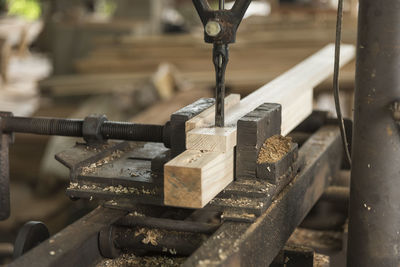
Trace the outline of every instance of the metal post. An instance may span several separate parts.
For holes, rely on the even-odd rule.
[[[360,0],[359,9],[357,59],[353,146],[351,184],[349,233],[347,265],[352,267],[387,266],[398,266],[400,259],[400,129],[397,122],[398,117],[393,104],[400,99],[400,0],[388,0],[384,1],[370,0]]]
[[[9,169],[9,145],[11,141],[10,136],[11,135],[0,133],[0,221],[7,219],[10,215],[10,190]]]

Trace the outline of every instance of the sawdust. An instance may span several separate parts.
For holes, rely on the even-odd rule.
[[[120,158],[123,153],[123,151],[117,150],[110,155],[96,162],[89,165],[90,166],[83,167],[81,171],[81,175],[85,175],[93,173],[96,169],[97,168],[110,162],[118,158]]]
[[[135,231],[134,235],[136,237],[140,235],[143,235],[144,237],[141,242],[144,244],[150,244],[154,246],[157,246],[158,244],[157,239],[162,237],[163,236],[162,232],[157,230],[158,229],[152,229],[140,228],[139,230]]]
[[[102,262],[98,263],[96,267],[116,267],[127,266],[125,267],[142,266],[148,267],[152,266],[169,267],[176,267],[182,265],[186,258],[181,258],[175,257],[171,258],[163,256],[145,257],[137,257],[132,254],[122,254],[121,256],[115,259],[111,259],[103,260]]]
[[[137,194],[135,195],[144,194],[148,195],[152,194],[155,194],[155,192],[144,188],[143,187],[140,191],[138,188],[134,187],[125,187],[121,185],[117,185],[119,186],[109,186],[102,189],[104,191],[106,191],[118,194]]]
[[[142,187],[141,189],[134,187],[125,187],[121,185],[113,186],[108,186],[103,188],[93,184],[91,185],[80,185],[77,183],[70,183],[68,189],[80,190],[93,191],[100,191],[109,192],[117,194],[133,194],[138,195],[142,194],[147,195],[152,195],[156,194],[155,190],[149,190]]]
[[[222,201],[223,205],[228,205],[232,207],[236,207],[240,206],[241,207],[245,207],[262,208],[264,205],[264,203],[260,201],[256,201],[252,199],[246,198],[227,198],[222,200],[214,198],[208,203],[213,204],[219,204],[220,201],[221,203]]]
[[[278,161],[285,155],[289,152],[291,145],[291,141],[293,140],[289,137],[284,137],[279,135],[275,135],[270,138],[267,139],[261,148],[257,161],[258,164],[267,163],[274,163]]]
[[[314,262],[313,266],[318,267],[326,267],[330,266],[330,261],[329,256],[324,255],[316,253],[314,255]]]
[[[136,211],[135,211],[133,212],[132,212],[128,214],[127,215],[127,216],[132,217],[144,217],[145,215]]]
[[[80,185],[77,183],[72,183],[72,181],[67,189],[73,189],[86,190],[93,191],[100,190],[98,189],[100,188],[95,185]]]

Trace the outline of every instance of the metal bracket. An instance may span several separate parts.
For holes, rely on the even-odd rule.
[[[193,3],[199,15],[205,29],[204,34],[204,38],[206,43],[212,43],[225,44],[234,43],[236,39],[236,32],[242,20],[247,9],[251,2],[251,0],[236,0],[231,10],[212,10],[207,0],[193,0]]]

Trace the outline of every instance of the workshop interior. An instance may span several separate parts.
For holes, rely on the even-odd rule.
[[[400,0],[92,0],[1,0],[0,5],[0,266],[39,267],[89,266],[104,267],[131,266],[358,267],[400,266]]]

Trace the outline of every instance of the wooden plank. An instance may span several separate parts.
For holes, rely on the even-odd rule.
[[[186,132],[188,132],[193,129],[196,128],[200,128],[213,122],[214,122],[215,116],[214,117],[215,111],[215,104],[190,120],[186,122]],[[229,109],[240,102],[240,98],[241,98],[239,94],[231,94],[225,98],[225,113],[227,113]]]
[[[180,206],[188,208],[195,208],[204,207],[209,201],[232,181],[233,175],[233,149],[225,153],[215,152],[204,152],[193,150],[187,150],[169,162],[164,167],[164,177],[166,177],[164,185],[164,204],[172,206]]]
[[[196,128],[187,133],[186,140],[186,148],[189,150],[195,150],[214,151],[225,152],[233,148],[236,144],[236,127],[232,127],[216,128],[217,127],[205,128]]]
[[[166,164],[164,170],[164,201],[166,205],[193,208],[202,208],[234,179],[233,157],[236,140],[236,125],[238,120],[265,102],[282,104],[282,135],[287,134],[311,113],[313,88],[333,73],[334,53],[334,45],[329,45],[274,80],[248,96],[230,110],[226,117],[226,125],[229,126],[222,139],[205,133],[214,127],[212,122],[204,128],[195,128],[186,134],[199,135],[202,139],[203,147],[196,145],[197,150],[187,150]],[[355,49],[350,45],[342,45],[341,66],[347,63],[354,57]],[[212,151],[212,149],[221,148],[221,140],[227,142],[222,146],[225,151]],[[193,136],[187,137],[187,142],[193,141]],[[234,144],[228,143],[235,139]]]
[[[237,140],[237,129],[236,124],[230,123],[227,127],[219,128],[212,127],[212,124],[208,125],[203,124],[203,128],[197,128],[187,132],[186,143],[187,149],[196,150],[215,151],[224,152],[236,146]],[[302,121],[311,114],[312,110],[313,102],[312,103],[313,92],[312,88],[304,89],[302,90],[297,90],[293,92],[294,97],[293,98],[287,95],[279,101],[273,101],[273,103],[278,103],[282,105],[282,118],[281,131],[283,135],[287,134],[293,129]],[[233,113],[237,106],[230,110]]]
[[[312,89],[332,74],[333,70],[334,52],[334,45],[330,44],[321,50],[271,82],[262,87],[245,98],[237,105],[230,110],[225,119],[225,124],[233,128],[230,132],[230,136],[226,138],[219,138],[217,139],[209,135],[210,129],[202,130],[197,129],[188,132],[187,147],[190,148],[194,145],[188,143],[191,140],[197,140],[196,149],[203,150],[208,150],[215,147],[227,147],[230,145],[236,146],[236,142],[224,145],[212,143],[232,140],[236,134],[236,125],[238,120],[265,102],[274,103],[278,103],[282,105],[282,125],[281,129],[282,135],[286,135],[311,113],[312,109],[312,102],[309,101],[312,96]],[[353,45],[342,45],[341,66],[347,63],[353,58],[355,51]],[[203,128],[213,127],[211,122]],[[307,102],[301,103],[300,99]],[[204,147],[198,145],[204,143]],[[197,137],[191,136],[196,135]]]

